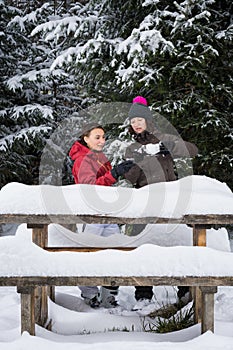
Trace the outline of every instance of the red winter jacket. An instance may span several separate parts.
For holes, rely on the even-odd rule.
[[[110,186],[114,184],[116,180],[112,175],[110,171],[112,167],[109,161],[103,152],[95,152],[86,147],[77,141],[76,141],[71,148],[69,155],[74,162],[72,172],[76,184],[93,184],[97,185]]]

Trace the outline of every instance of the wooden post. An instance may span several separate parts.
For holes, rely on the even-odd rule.
[[[196,246],[206,246],[206,227],[205,227],[202,225],[195,225],[193,229],[193,245]]]
[[[200,288],[202,292],[202,315],[201,332],[203,333],[209,330],[213,332],[214,332],[214,295],[217,291],[217,287],[200,287]]]
[[[48,294],[47,289],[49,287],[45,286],[39,286],[41,287],[36,287],[35,290],[34,299],[35,299],[34,303],[35,311],[35,319],[36,323],[42,326],[43,326],[46,324],[48,317],[48,302],[47,298]]]
[[[55,301],[55,286],[50,286],[46,287],[48,288],[48,296],[54,303]]]
[[[26,287],[17,287],[17,292],[21,294],[21,334],[25,331],[29,333],[31,335],[35,335],[35,304],[34,306],[35,299],[34,297],[35,287],[28,286]]]
[[[202,316],[202,296],[199,287],[193,287],[192,289],[192,293],[194,301],[194,317],[195,323],[197,323],[201,322]],[[193,246],[206,246],[206,227],[202,225],[194,225],[193,230]]]
[[[201,321],[202,304],[201,293],[200,289],[197,285],[196,287],[192,287],[192,295],[194,303],[194,322],[196,323],[200,323]]]
[[[32,228],[32,242],[44,249],[48,244],[48,225],[43,225],[35,224],[37,225],[29,224],[27,226],[28,228]]]
[[[35,322],[43,327],[47,321],[48,317],[48,307],[47,294],[48,296],[47,290],[48,286],[44,286],[40,287],[36,287],[35,294]],[[32,228],[32,242],[44,249],[48,244],[48,225],[43,225],[35,224],[37,225],[29,224],[27,226],[28,228]]]

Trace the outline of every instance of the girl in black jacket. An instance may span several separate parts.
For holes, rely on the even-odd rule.
[[[173,158],[182,157],[186,157],[191,158],[197,155],[198,151],[197,147],[192,143],[184,141],[178,136],[165,133],[160,133],[156,128],[154,123],[152,114],[147,105],[147,100],[141,96],[137,96],[133,101],[133,103],[129,111],[128,117],[130,122],[129,131],[132,134],[135,141],[126,148],[125,158],[132,160],[135,164],[128,172],[124,174],[125,179],[129,181],[135,188],[140,188],[146,185],[154,183],[172,181],[176,180],[177,176],[175,170]],[[153,290],[152,286],[142,286],[136,287],[135,296],[136,300],[151,300],[153,295]],[[189,291],[189,287],[179,287],[178,294],[179,299]],[[132,235],[138,234],[146,225],[134,225]]]

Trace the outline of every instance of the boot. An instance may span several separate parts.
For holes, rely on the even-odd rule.
[[[186,305],[192,300],[192,296],[190,290],[190,288],[186,286],[178,286],[178,290],[177,295],[178,299],[178,303],[180,303],[184,305]]]
[[[118,305],[116,300],[115,297],[117,296],[118,292],[118,287],[101,287],[100,290],[100,306],[102,306],[106,308],[112,308],[117,306]]]
[[[98,308],[100,305],[100,301],[99,301],[97,296],[95,296],[92,298],[83,297],[83,296],[81,293],[81,297],[82,296],[84,300],[85,304],[89,305],[92,308]]]
[[[137,301],[147,299],[147,300],[151,300],[153,296],[153,287],[151,286],[139,286],[135,287],[135,298]]]

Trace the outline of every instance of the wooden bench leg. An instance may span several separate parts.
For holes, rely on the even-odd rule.
[[[194,301],[194,317],[195,323],[200,323],[202,319],[202,297],[201,292],[199,287],[193,287],[192,289],[192,293]],[[193,246],[206,246],[206,227],[202,225],[194,225],[193,230]]]
[[[192,287],[192,295],[194,303],[194,321],[195,323],[199,323],[201,322],[202,312],[202,306],[201,291],[199,287]]]
[[[47,286],[47,295],[50,300],[54,302],[55,302],[55,286]],[[48,311],[47,313],[47,321],[45,325],[47,329],[51,331],[52,329],[52,319],[49,320],[48,317]]]
[[[48,246],[48,225],[39,225],[28,224],[27,227],[32,229],[32,241],[43,249]]]
[[[48,296],[54,303],[55,301],[55,286],[48,286]]]
[[[193,246],[206,246],[206,228],[201,225],[195,225],[193,228]]]
[[[47,289],[49,287],[45,286],[40,286],[42,287],[36,287],[35,290],[35,322],[40,325],[43,326],[46,324],[48,317],[48,303],[47,298],[48,294]]]
[[[46,324],[48,316],[47,287],[48,286],[44,286],[40,287],[37,287],[35,293],[35,322],[40,325],[43,326]],[[28,224],[27,226],[28,228],[32,228],[32,242],[44,249],[48,244],[48,225],[41,224],[41,225]]]
[[[200,287],[202,294],[202,317],[201,332],[203,333],[209,330],[213,332],[214,332],[214,295],[217,291],[217,287]]]
[[[21,294],[21,334],[25,331],[29,333],[31,335],[35,335],[35,294],[34,296],[35,291],[35,287],[29,286],[25,287],[19,287],[17,288],[17,292]]]
[[[42,286],[41,289],[41,316],[40,323],[43,327],[46,323],[48,318],[48,287],[46,286]]]

